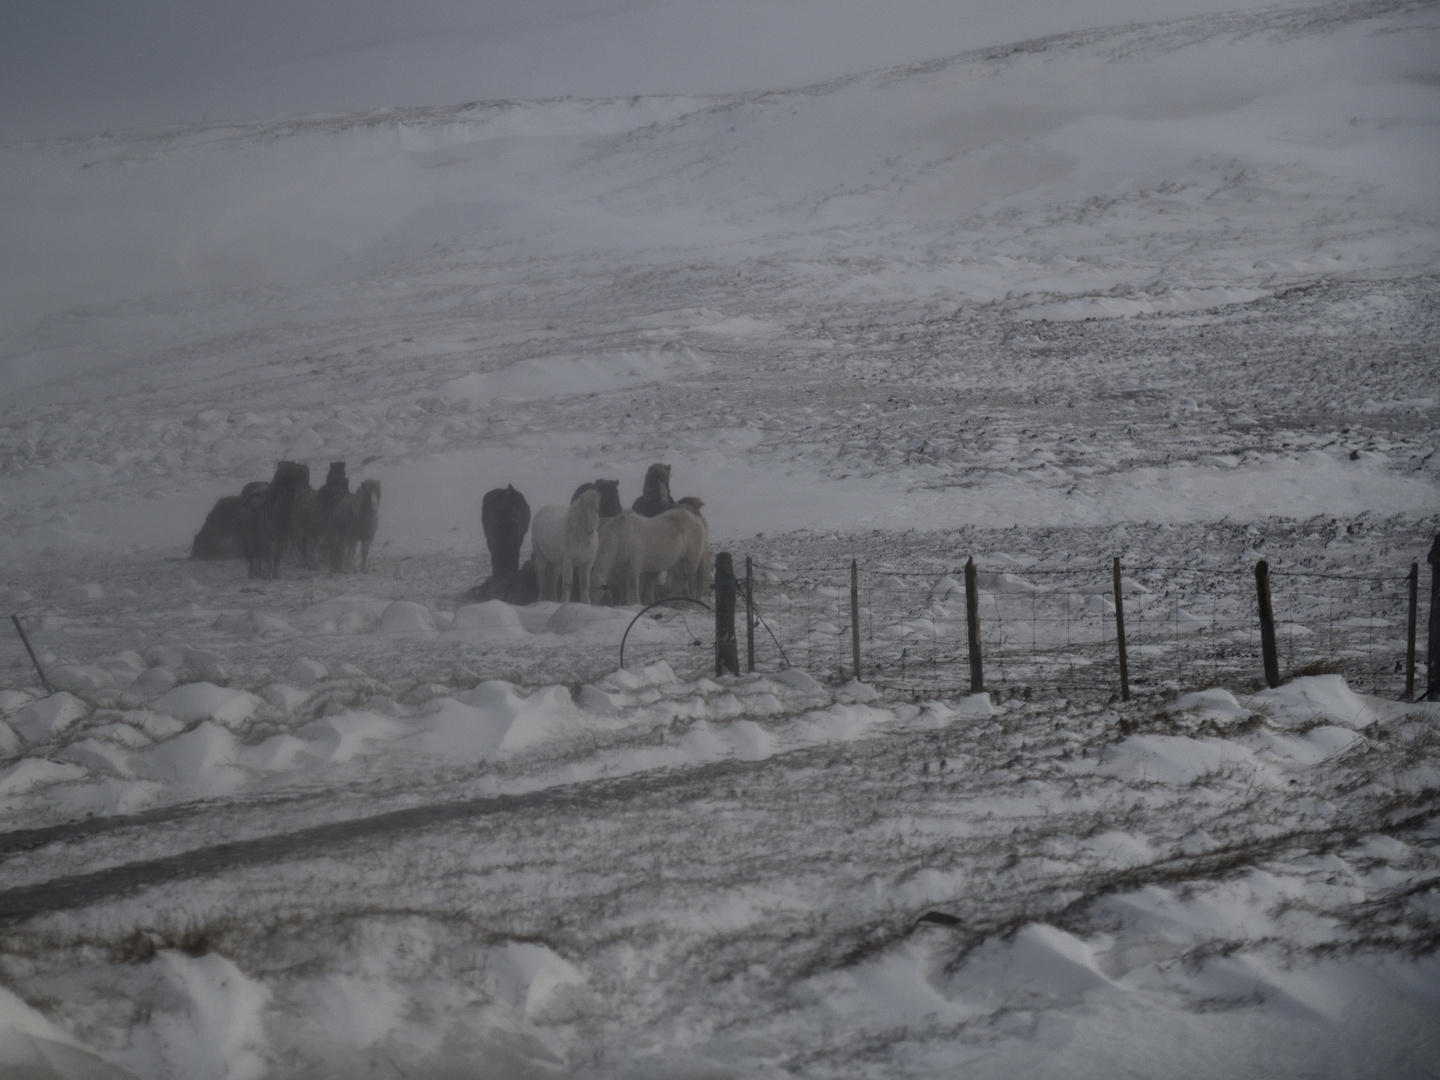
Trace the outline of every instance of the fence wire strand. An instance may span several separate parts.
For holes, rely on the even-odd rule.
[[[1113,569],[1109,563],[1050,566],[1016,560],[1013,566],[978,569],[980,637],[987,689],[1002,697],[1119,693]],[[1132,692],[1142,694],[1221,686],[1246,691],[1264,686],[1254,583],[1251,569],[1123,563],[1121,589],[1127,621],[1127,652]],[[1408,575],[1342,574],[1272,567],[1270,580],[1287,675],[1339,672],[1364,691],[1397,698],[1403,691]],[[938,564],[923,570],[884,564],[858,567],[862,678],[879,687],[915,695],[965,693],[969,687],[963,563]],[[791,567],[781,562],[754,562],[756,605],[770,615],[766,627],[775,645],[813,670],[848,678],[852,672],[848,562]]]

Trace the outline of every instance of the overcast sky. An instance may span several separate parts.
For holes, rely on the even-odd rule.
[[[928,59],[1047,33],[1210,10],[1262,6],[1255,0],[467,0],[12,0],[0,4],[0,141],[273,115],[517,98],[711,92],[782,88],[880,66]]]

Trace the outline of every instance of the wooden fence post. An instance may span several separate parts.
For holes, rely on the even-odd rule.
[[[747,555],[745,560],[746,568],[745,594],[746,606],[746,622],[747,672],[755,672],[755,650],[754,641],[755,617],[753,599],[753,566],[751,556]]]
[[[1406,667],[1406,680],[1403,701],[1414,701],[1417,633],[1418,610],[1418,586],[1419,570],[1418,563],[1412,563],[1409,574]]]
[[[966,608],[971,694],[984,692],[984,687],[980,641],[978,587],[978,577],[972,558],[967,558],[964,574],[966,595]]]
[[[737,586],[731,553],[722,552],[717,555],[714,578],[715,594],[716,638],[715,642],[716,658],[716,677],[722,676],[727,671],[738,676],[739,671],[735,625],[735,609]]]
[[[1432,566],[1432,577],[1427,635],[1427,687],[1425,701],[1440,701],[1440,533],[1437,533],[1426,561]]]
[[[1261,633],[1264,670],[1267,686],[1274,688],[1281,684],[1278,665],[1278,656],[1267,560],[1259,560],[1254,568]]]
[[[859,620],[858,585],[858,560],[852,559],[850,570],[850,600],[852,651],[852,662],[853,676],[856,681],[861,681],[860,637]]]
[[[1121,683],[1121,701],[1128,701],[1130,696],[1128,676],[1128,661],[1126,645],[1120,558],[1116,555],[1113,562],[1113,584],[1120,679]]]

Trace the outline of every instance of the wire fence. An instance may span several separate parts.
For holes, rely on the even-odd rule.
[[[1118,694],[1121,687],[1113,566],[1091,562],[1049,566],[1016,558],[1011,566],[988,561],[977,573],[980,644],[986,689],[1018,698]],[[1255,689],[1265,684],[1255,578],[1249,569],[1163,565],[1122,566],[1121,589],[1130,692],[1167,693],[1210,686]],[[1271,568],[1270,583],[1282,677],[1338,671],[1358,690],[1398,699],[1406,690],[1408,574],[1335,574]],[[858,564],[857,595],[862,679],[880,688],[920,696],[965,693],[971,689],[963,566],[937,564],[925,569]],[[799,566],[775,562],[754,564],[754,604],[765,626],[756,630],[757,667],[781,666],[780,648],[790,664],[848,679],[852,672],[850,564]],[[1423,655],[1417,685],[1425,685]]]

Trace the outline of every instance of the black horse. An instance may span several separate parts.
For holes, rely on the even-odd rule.
[[[497,488],[486,493],[482,499],[481,522],[491,559],[492,576],[498,579],[513,577],[518,571],[522,544],[531,520],[530,508],[523,494],[510,485],[503,489]]]
[[[218,500],[207,515],[201,529],[194,537],[190,554],[190,559],[213,560],[240,558],[245,556],[244,533],[245,520],[241,495],[227,495]]]
[[[514,574],[502,577],[493,575],[469,591],[469,598],[480,602],[498,599],[512,605],[526,605],[536,603],[539,598],[538,582],[533,560],[527,558]]]
[[[304,493],[310,491],[309,466],[291,461],[280,461],[270,483],[262,487],[257,484],[248,485],[241,498],[245,519],[244,537],[250,577],[278,578],[281,558],[293,539],[296,523],[296,508]]]
[[[318,502],[323,514],[328,514],[334,505],[350,493],[349,482],[346,472],[346,462],[342,461],[330,462],[326,480],[318,492]]]
[[[601,498],[599,512],[602,519],[613,517],[618,515],[624,510],[618,494],[619,480],[596,479],[596,481],[583,484],[577,488],[572,496],[571,503],[575,502],[586,490],[595,490],[600,493]]]

